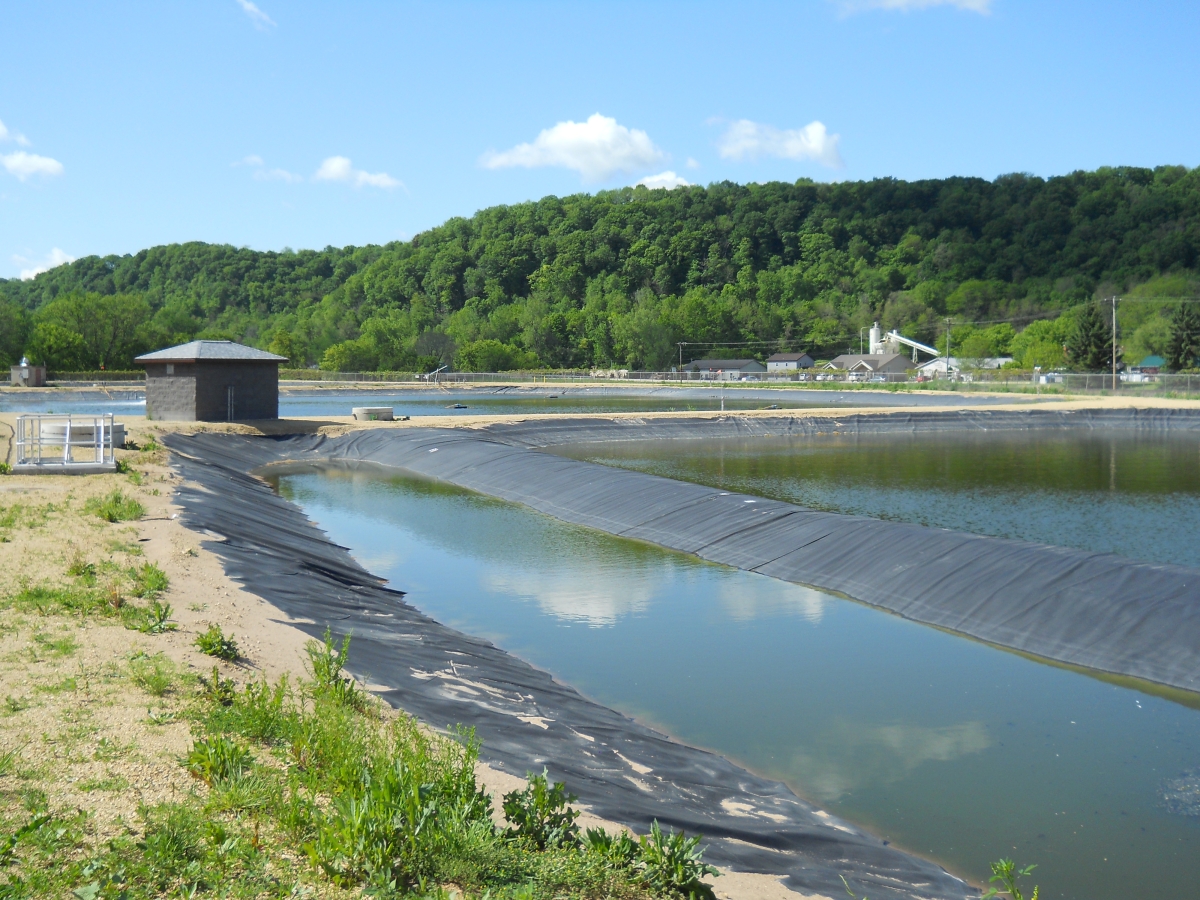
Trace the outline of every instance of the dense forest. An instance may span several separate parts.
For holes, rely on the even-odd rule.
[[[919,340],[944,346],[947,319],[957,356],[1014,356],[1016,366],[1087,366],[1088,360],[1070,349],[1084,318],[1093,331],[1104,324],[1091,305],[1115,293],[1121,296],[1119,335],[1126,360],[1168,353],[1182,319],[1178,298],[1200,296],[1200,167],[1108,168],[1046,179],[1023,175],[902,182],[715,184],[666,191],[638,187],[490,208],[421,233],[406,243],[270,253],[201,243],[161,246],[125,256],[87,257],[27,280],[0,281],[0,357],[25,354],[58,370],[127,368],[138,352],[201,337],[230,338],[285,354],[295,365],[345,370],[414,370],[450,363],[463,370],[611,366],[663,370],[678,362],[678,342],[692,343],[684,358],[723,353],[758,357],[784,347],[826,358],[859,347],[860,330],[875,321]]]

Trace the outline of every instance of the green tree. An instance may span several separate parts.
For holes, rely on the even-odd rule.
[[[455,359],[455,367],[458,371],[475,372],[498,372],[539,368],[541,363],[536,354],[516,348],[493,339],[486,339],[467,343],[459,347]]]
[[[29,320],[25,310],[18,304],[0,297],[0,366],[7,367],[19,362],[29,334]]]
[[[1113,337],[1108,318],[1098,304],[1090,303],[1085,306],[1071,335],[1067,342],[1067,353],[1073,367],[1086,371],[1096,371],[1106,369],[1111,365],[1113,357]]]
[[[1174,371],[1195,367],[1200,356],[1200,317],[1192,304],[1183,301],[1176,309],[1171,321],[1171,332],[1167,352],[1167,367]]]
[[[81,336],[84,352],[82,362],[85,367],[116,369],[132,367],[132,357],[146,348],[147,325],[151,317],[151,310],[145,299],[139,295],[127,294],[72,293],[55,299],[41,308],[34,317],[38,324],[53,324]]]
[[[33,363],[43,365],[53,371],[78,371],[88,368],[88,353],[82,336],[76,332],[52,322],[40,322],[35,326],[27,348],[27,354]]]

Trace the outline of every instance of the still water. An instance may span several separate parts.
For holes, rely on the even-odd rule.
[[[1005,855],[1036,864],[1043,897],[1114,899],[1192,897],[1200,880],[1200,818],[1171,811],[1163,795],[1184,772],[1200,767],[1200,711],[1180,702],[1037,662],[819,592],[562,523],[524,508],[429,482],[364,473],[329,472],[282,477],[278,488],[368,568],[408,593],[407,600],[438,620],[495,642],[596,699],[692,744],[714,749],[761,773],[786,781],[802,796],[964,876],[986,881],[988,861]]]
[[[454,416],[636,412],[728,410],[733,411],[762,409],[772,405],[784,409],[865,406],[879,405],[892,397],[848,396],[843,392],[825,391],[794,392],[764,391],[722,398],[717,390],[690,389],[683,393],[665,389],[637,392],[526,391],[426,390],[399,391],[344,391],[340,390],[282,391],[279,398],[280,417],[350,416],[353,406],[393,406],[395,416]],[[76,392],[32,391],[28,394],[13,392],[0,394],[0,412],[31,413],[145,415],[145,403],[143,391],[123,390],[106,393],[98,391]]]
[[[733,440],[611,443],[558,448],[556,453],[821,509],[1121,555],[1130,558],[1200,567],[1200,438],[1183,434],[1153,435],[1119,431],[1063,434],[1055,431],[1005,432]]]

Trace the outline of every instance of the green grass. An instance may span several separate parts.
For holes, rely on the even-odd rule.
[[[92,514],[108,522],[117,522],[135,520],[140,518],[145,514],[145,509],[137,500],[127,496],[117,488],[103,497],[93,497],[85,501],[84,508],[85,513]]]
[[[181,763],[194,779],[194,790],[176,793],[171,802],[142,806],[133,826],[101,844],[89,838],[93,826],[84,812],[51,809],[42,791],[27,791],[23,811],[0,813],[0,893],[4,898],[63,897],[96,900],[209,895],[224,898],[294,898],[300,896],[446,897],[449,884],[470,896],[506,900],[711,898],[695,838],[653,831],[639,841],[593,829],[581,838],[566,788],[540,775],[504,799],[515,811],[504,829],[493,824],[490,799],[474,778],[479,745],[468,731],[449,738],[431,734],[409,717],[390,715],[342,670],[349,645],[328,639],[309,646],[310,677],[297,683],[253,681],[239,688],[215,671],[184,710],[193,730],[193,746]],[[179,674],[163,657],[142,655],[129,659],[130,677],[150,692],[174,690]],[[111,773],[80,783],[81,791],[127,791],[125,779]],[[114,759],[135,752],[134,747],[103,740],[89,752],[98,760]],[[16,751],[0,759],[0,772],[15,767]],[[152,722],[176,721],[173,715],[148,713]]]
[[[161,697],[171,692],[180,680],[179,668],[161,653],[150,655],[142,653],[136,655],[129,660],[128,669],[130,679],[140,688],[153,696]]]

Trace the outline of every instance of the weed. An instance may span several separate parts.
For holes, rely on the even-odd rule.
[[[221,706],[231,706],[236,698],[236,684],[230,679],[225,679],[221,677],[218,667],[214,665],[211,677],[198,676],[198,681],[201,686],[203,694],[209,700]]]
[[[143,655],[131,659],[129,663],[129,674],[134,683],[151,695],[161,697],[173,689],[177,674],[175,665],[162,654],[158,653],[152,656]]]
[[[138,625],[138,630],[147,635],[161,635],[179,628],[171,619],[173,612],[171,607],[160,600],[150,601],[150,606],[142,610],[142,624]]]
[[[508,832],[511,836],[525,838],[540,850],[578,844],[579,827],[574,823],[579,813],[568,805],[578,799],[568,792],[562,783],[551,782],[548,777],[548,770],[544,769],[542,775],[529,774],[527,786],[523,790],[510,792],[503,797],[504,818],[511,824]]]
[[[0,776],[4,776],[9,774],[15,770],[17,761],[20,759],[19,754],[23,747],[18,747],[11,750],[0,752]]]
[[[328,699],[342,706],[362,712],[369,708],[370,698],[360,690],[353,679],[343,674],[344,667],[347,661],[350,642],[350,634],[343,637],[340,648],[333,643],[331,632],[327,627],[321,642],[309,641],[306,645],[306,652],[309,658],[308,670],[312,680],[312,692],[316,696]]]
[[[11,464],[4,462],[0,462],[0,476],[6,475],[10,475],[12,473],[12,469]]]
[[[145,512],[145,508],[136,500],[127,496],[118,489],[103,497],[94,497],[87,500],[84,505],[84,512],[93,514],[106,521],[113,522],[135,520],[141,518]]]
[[[601,828],[593,828],[586,831],[581,840],[581,846],[585,852],[599,857],[612,865],[627,867],[631,866],[637,857],[639,845],[626,831],[611,835]]]
[[[211,786],[220,782],[232,779],[244,773],[254,761],[249,751],[223,736],[217,736],[213,738],[197,741],[187,756],[187,766],[190,774]]]
[[[178,718],[175,712],[169,710],[156,712],[148,707],[146,723],[155,726],[163,726],[173,724],[177,722]]]
[[[36,632],[33,636],[33,641],[39,648],[53,656],[71,656],[78,648],[78,643],[73,634],[68,634],[54,637],[43,632]]]
[[[97,568],[95,564],[87,561],[80,555],[76,554],[73,558],[67,569],[67,574],[72,577],[79,578],[83,580],[85,584],[91,585],[95,583],[97,572]]]
[[[109,761],[120,758],[126,755],[133,749],[133,745],[123,745],[107,738],[101,738],[93,754],[94,759],[100,761]]]
[[[650,835],[643,835],[639,841],[638,857],[635,866],[643,883],[653,891],[660,894],[674,894],[694,900],[714,900],[713,888],[702,881],[705,876],[715,876],[719,874],[716,868],[703,862],[699,836],[687,838],[682,831],[664,835],[657,820],[653,820]]]
[[[129,574],[133,582],[133,592],[136,597],[147,599],[152,599],[169,589],[169,579],[165,572],[155,564],[147,563],[130,570]]]
[[[131,784],[124,776],[110,774],[102,778],[88,779],[77,783],[77,789],[86,792],[121,792],[127,790]]]
[[[31,704],[28,698],[9,695],[5,698],[5,708],[8,714],[13,715],[25,710],[29,708]]]
[[[988,880],[992,884],[999,884],[1001,888],[992,887],[982,896],[982,900],[989,898],[1006,895],[1013,900],[1025,900],[1025,896],[1017,885],[1018,880],[1031,874],[1036,865],[1031,865],[1018,869],[1015,863],[1007,858],[991,863],[992,877]],[[1038,900],[1039,888],[1035,886],[1029,900]]]
[[[232,635],[226,636],[218,625],[212,624],[207,630],[196,637],[195,644],[200,651],[209,656],[228,661],[233,661],[239,658],[239,648]]]
[[[79,680],[74,676],[69,676],[56,683],[44,686],[40,686],[36,689],[45,693],[54,694],[67,693],[76,691],[79,687]]]

